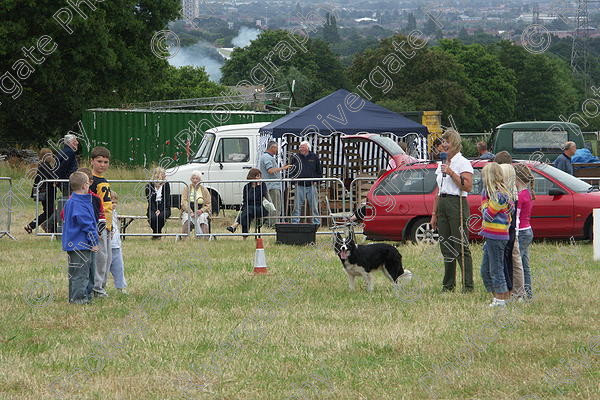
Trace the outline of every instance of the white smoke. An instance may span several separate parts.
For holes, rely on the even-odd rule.
[[[237,36],[231,40],[234,47],[238,47],[242,48],[248,46],[252,40],[255,40],[259,36],[260,32],[259,30],[242,26],[239,31]]]
[[[190,46],[176,48],[171,50],[172,57],[168,58],[169,63],[173,66],[177,67],[188,66],[204,67],[209,76],[210,80],[217,82],[221,79],[222,74],[220,68],[224,65],[224,60],[219,54],[214,46],[207,42],[200,41]],[[245,47],[249,45],[251,41],[257,38],[260,33],[260,30],[245,27],[241,27],[236,37],[232,41],[233,46],[238,47]]]
[[[217,82],[220,80],[222,74],[220,69],[224,63],[222,58],[215,49],[209,43],[203,42],[198,42],[193,45],[185,47],[182,47],[173,51],[174,56],[168,59],[169,63],[173,66],[177,67],[188,66],[204,67],[209,76],[210,80]]]

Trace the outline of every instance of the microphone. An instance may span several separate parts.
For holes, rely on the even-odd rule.
[[[439,154],[440,160],[441,160],[443,164],[447,164],[448,154],[447,152],[440,152]],[[444,171],[443,176],[444,177],[446,177],[446,173]]]

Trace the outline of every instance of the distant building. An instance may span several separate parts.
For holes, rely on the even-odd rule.
[[[377,19],[366,17],[362,17],[364,18],[360,18],[353,20],[356,22],[360,23],[367,22],[365,23],[372,22],[377,22]]]
[[[553,14],[541,14],[536,18],[538,18],[540,22],[544,23],[545,22],[551,22],[557,19],[558,17],[557,15]],[[518,21],[522,21],[528,23],[533,23],[535,18],[533,13],[526,13],[525,14],[521,14],[517,19]]]
[[[231,57],[231,53],[233,52],[234,48],[217,48],[218,53],[222,56],[224,60],[229,60]]]

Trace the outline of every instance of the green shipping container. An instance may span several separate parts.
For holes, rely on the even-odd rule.
[[[91,149],[95,146],[106,146],[111,152],[111,160],[130,165],[148,166],[165,158],[175,160],[176,164],[184,164],[190,156],[194,155],[205,131],[211,128],[225,125],[242,124],[260,122],[272,122],[284,116],[285,112],[224,111],[202,110],[133,110],[111,109],[89,109],[84,112],[82,121],[89,143],[89,150],[82,146],[84,156],[88,156]]]

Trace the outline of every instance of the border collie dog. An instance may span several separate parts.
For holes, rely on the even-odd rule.
[[[406,282],[411,281],[412,275],[411,271],[403,269],[402,264],[402,258],[399,252],[394,246],[382,243],[378,243],[367,245],[356,245],[352,233],[349,238],[343,238],[339,232],[335,234],[335,249],[336,253],[339,257],[348,276],[350,290],[355,290],[355,277],[362,276],[365,280],[367,284],[367,288],[370,293],[373,289],[373,283],[371,272],[375,270],[381,270],[392,282],[395,288],[401,281]]]

